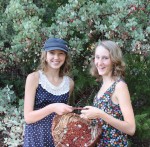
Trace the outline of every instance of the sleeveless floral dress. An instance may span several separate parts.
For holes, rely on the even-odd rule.
[[[49,82],[47,78],[43,73],[42,71],[39,71],[39,75],[40,75],[39,79],[39,83],[38,87],[36,91],[35,99],[34,110],[37,110],[42,108],[50,104],[55,103],[66,103],[68,102],[69,94],[69,81],[70,81],[68,76],[64,76],[63,79],[62,83],[58,86],[57,87],[53,85]],[[52,120],[55,114],[54,112],[46,117],[32,124],[26,124],[25,129],[24,143],[24,147],[54,147],[53,136],[52,138],[51,130]]]
[[[127,147],[128,145],[127,138],[127,134],[124,133],[113,127],[101,119],[99,120],[102,125],[102,131],[101,138],[97,146],[98,147]],[[113,117],[118,119],[123,120],[123,116],[121,110],[120,111],[120,106],[118,104],[114,104],[111,99],[111,97],[115,89],[116,84],[120,81],[122,80],[120,79],[118,80],[116,80],[106,91],[103,95],[103,96],[99,98],[100,97],[95,96],[94,102],[94,106],[97,107]]]

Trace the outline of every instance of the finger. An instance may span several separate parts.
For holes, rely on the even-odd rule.
[[[80,117],[83,118],[84,118],[84,114],[80,114]]]
[[[71,112],[73,111],[73,109],[69,107],[66,109],[66,111]]]
[[[85,114],[86,112],[87,114],[88,108],[85,108],[81,110],[81,113]]]
[[[86,110],[81,110],[81,113],[84,114],[85,114]]]
[[[80,117],[86,120],[89,120],[87,116],[83,114],[82,113]]]
[[[89,109],[93,106],[86,106],[83,108],[88,109]]]

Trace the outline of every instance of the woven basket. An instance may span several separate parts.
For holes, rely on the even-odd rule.
[[[69,114],[61,115],[56,115],[53,120],[52,127],[52,135],[54,140],[55,146],[56,147],[94,147],[94,146],[100,138],[101,130],[101,125],[100,127],[98,121],[95,120],[89,121],[86,120],[81,118],[80,117],[78,114],[74,113],[67,113]]]

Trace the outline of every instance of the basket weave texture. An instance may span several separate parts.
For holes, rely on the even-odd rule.
[[[69,114],[61,115],[56,115],[53,120],[52,127],[52,135],[54,140],[55,146],[56,147],[94,147],[97,142],[98,140],[99,142],[101,131],[101,127],[97,121],[95,120],[93,121],[82,119],[78,114],[74,113],[67,113]]]

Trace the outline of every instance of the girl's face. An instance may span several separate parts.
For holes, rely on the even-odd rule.
[[[111,76],[112,74],[112,69],[113,65],[112,60],[111,60],[109,51],[102,46],[98,46],[96,49],[95,53],[95,57],[94,62],[99,74],[99,75],[104,76]]]
[[[57,69],[58,69],[64,64],[66,57],[66,53],[64,51],[58,50],[51,50],[53,51],[48,51],[46,56],[46,60],[50,68]]]

